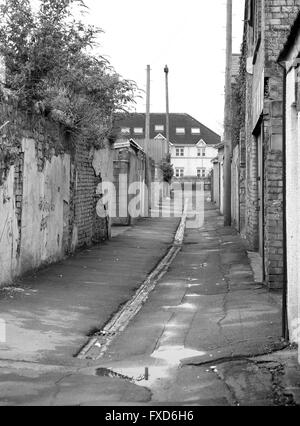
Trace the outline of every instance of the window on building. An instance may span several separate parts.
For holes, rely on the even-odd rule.
[[[134,134],[138,135],[142,135],[144,131],[144,129],[142,128],[134,128]]]
[[[201,133],[201,132],[200,128],[192,128],[191,131],[192,134],[195,135],[200,135]]]
[[[185,135],[185,128],[176,128],[176,134],[179,135]]]
[[[197,171],[197,177],[200,178],[205,178],[206,176],[206,169],[204,168],[198,168]]]
[[[155,132],[164,132],[164,125],[155,125]]]
[[[130,134],[130,128],[126,127],[122,127],[124,128],[121,128],[121,132],[123,135],[127,135]]]
[[[176,157],[184,157],[184,152],[185,152],[184,148],[176,148]]]
[[[206,157],[206,149],[204,148],[199,148],[198,151],[197,155],[199,156],[197,157]]]
[[[175,175],[177,178],[181,178],[184,177],[184,168],[176,168],[175,171]]]

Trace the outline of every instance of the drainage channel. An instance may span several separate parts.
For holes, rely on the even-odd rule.
[[[113,317],[106,325],[103,330],[93,337],[77,356],[80,359],[85,359],[98,360],[103,356],[111,343],[128,325],[131,320],[136,316],[157,284],[166,273],[180,250],[183,242],[188,212],[189,200],[186,200],[182,217],[173,242],[172,246],[154,270],[141,285],[134,295]]]

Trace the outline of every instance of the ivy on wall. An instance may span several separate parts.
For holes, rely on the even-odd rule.
[[[240,62],[239,73],[236,79],[236,84],[233,85],[233,89],[232,93],[233,101],[238,107],[235,111],[235,113],[233,116],[232,137],[233,141],[233,146],[239,145],[240,139],[240,131],[244,128],[245,124],[246,104],[246,72],[247,50],[247,44],[245,36],[241,48]]]

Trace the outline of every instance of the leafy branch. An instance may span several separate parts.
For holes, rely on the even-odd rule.
[[[18,98],[18,107],[44,115],[64,125],[66,131],[76,137],[81,136],[90,144],[101,146],[103,139],[111,137],[113,126],[113,116],[116,112],[127,110],[134,101],[137,91],[136,83],[120,77],[105,58],[92,54],[97,44],[97,37],[103,32],[100,28],[86,24],[74,18],[72,10],[74,6],[86,8],[83,0],[41,0],[38,12],[34,13],[29,0],[5,0],[0,7],[0,55],[4,58],[6,71],[4,86]]]

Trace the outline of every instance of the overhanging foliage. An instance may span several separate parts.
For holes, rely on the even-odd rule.
[[[0,55],[4,58],[6,69],[6,79],[3,85],[17,97],[19,107],[42,114],[64,125],[66,130],[73,135],[83,137],[88,143],[100,146],[104,138],[111,139],[112,119],[114,113],[125,110],[134,100],[136,86],[132,81],[124,80],[116,73],[105,58],[93,54],[97,38],[102,30],[94,26],[87,25],[74,17],[72,10],[73,6],[86,7],[82,0],[40,0],[39,9],[35,14],[31,7],[30,0],[6,0],[0,7]]]

